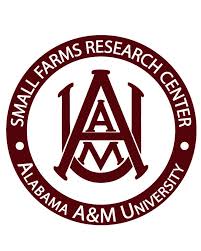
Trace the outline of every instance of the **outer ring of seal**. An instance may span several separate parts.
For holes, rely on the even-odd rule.
[[[123,222],[135,219],[151,211],[167,199],[178,186],[188,170],[194,152],[196,137],[196,121],[194,109],[191,98],[185,85],[177,73],[169,63],[154,51],[139,43],[128,39],[114,36],[98,35],[78,38],[64,43],[54,48],[46,53],[33,64],[21,79],[13,95],[9,108],[7,120],[7,140],[10,156],[14,167],[19,177],[24,185],[35,198],[47,208],[61,216],[69,219],[75,221],[88,224],[112,224],[108,222],[99,223],[95,222],[84,221],[80,218],[72,218],[72,217],[79,206],[83,205],[85,212],[88,212],[91,207],[95,208],[98,215],[103,207],[107,213],[112,207],[115,209],[117,220],[114,224]],[[175,140],[172,153],[166,167],[158,179],[148,188],[145,191],[130,199],[119,203],[99,205],[85,203],[74,200],[62,194],[49,184],[40,173],[35,164],[32,170],[34,176],[45,189],[59,200],[68,205],[68,213],[65,217],[62,213],[56,211],[40,200],[40,198],[32,191],[23,178],[18,166],[19,163],[34,163],[28,146],[27,131],[27,125],[29,110],[36,94],[49,77],[62,67],[77,60],[97,56],[112,57],[121,59],[133,63],[141,68],[153,77],[158,83],[164,91],[171,105],[175,120]],[[191,126],[181,127],[176,122],[176,111],[174,103],[168,95],[167,91],[164,86],[160,81],[160,74],[151,74],[148,68],[144,67],[139,63],[120,55],[115,55],[112,53],[95,53],[92,55],[85,53],[84,47],[86,41],[94,41],[97,40],[108,40],[121,42],[125,45],[130,44],[141,49],[144,53],[151,54],[163,64],[163,69],[172,73],[182,88],[183,92],[186,96],[190,111],[192,122]],[[35,93],[31,96],[30,101],[26,109],[26,113],[24,119],[25,123],[23,127],[18,127],[12,126],[10,122],[14,105],[17,101],[17,96],[26,79],[30,79],[33,81],[37,81],[36,77],[33,73],[34,68],[43,61],[47,61],[49,56],[55,53],[59,50],[65,50],[66,46],[71,46],[75,43],[79,43],[80,48],[83,48],[83,54],[78,58],[73,58],[61,65],[57,67],[46,77],[40,82],[40,85]],[[180,179],[166,198],[153,207],[139,215],[135,215],[128,219],[124,218],[119,208],[123,205],[127,207],[129,203],[136,205],[150,196],[157,191],[157,189],[163,185],[171,173],[175,165],[175,162],[182,166],[183,171],[180,177]],[[16,142],[24,142],[24,149],[20,151],[16,149]],[[181,147],[182,142],[188,142],[189,146],[188,150],[184,151]]]

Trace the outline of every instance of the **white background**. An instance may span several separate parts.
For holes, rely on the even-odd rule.
[[[200,231],[201,218],[200,213],[201,209],[200,196],[201,183],[200,178],[200,158],[199,153],[201,149],[198,134],[196,151],[188,173],[179,187],[173,195],[159,207],[152,212],[137,220],[115,226],[91,226],[68,221],[52,213],[36,201],[23,186],[15,173],[8,154],[6,140],[6,114],[11,97],[18,82],[29,66],[48,50],[63,42],[80,36],[100,34],[110,34],[130,38],[150,47],[166,59],[177,71],[185,82],[193,100],[197,115],[198,129],[200,125],[200,60],[201,52],[200,45],[201,41],[200,30],[201,19],[199,1],[118,1],[38,1],[1,1],[0,12],[1,37],[0,46],[0,148],[0,250],[4,251],[17,250],[103,250],[149,250],[201,250]]]

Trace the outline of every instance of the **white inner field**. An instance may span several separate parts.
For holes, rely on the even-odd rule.
[[[31,154],[36,165],[42,175],[52,186],[65,195],[74,199],[88,203],[102,204],[119,202],[133,197],[147,189],[160,175],[164,169],[170,157],[173,147],[175,130],[173,114],[170,105],[166,96],[162,89],[154,79],[137,66],[119,59],[103,57],[80,60],[64,67],[47,80],[36,95],[30,111],[28,122],[28,141]],[[87,181],[76,174],[69,168],[67,172],[68,181],[64,180],[55,172],[53,167],[59,165],[62,155],[62,121],[61,98],[58,97],[58,93],[68,84],[75,83],[70,92],[71,114],[71,130],[72,130],[92,80],[93,76],[91,72],[96,69],[104,69],[110,71],[109,78],[125,117],[130,129],[131,129],[131,89],[128,85],[129,82],[137,86],[144,94],[142,101],[142,136],[141,140],[142,144],[141,156],[144,164],[148,165],[149,167],[145,174],[139,179],[135,179],[136,172],[133,167],[126,175],[119,179],[112,182],[102,183],[96,183]],[[115,155],[111,154],[102,170],[100,171],[89,151],[86,158],[85,163],[86,168],[94,172],[105,172],[113,170],[117,168]],[[102,156],[109,142],[96,141],[94,144],[99,155]],[[96,100],[84,129],[88,127],[97,104],[98,99],[106,99],[102,90],[101,90]],[[105,100],[105,105],[112,122],[114,129],[118,130],[117,125],[107,102]],[[119,147],[122,157],[127,158],[128,154],[124,142],[120,142]],[[83,142],[80,142],[74,156],[79,157],[83,147]],[[94,128],[100,131],[104,131],[105,126]]]

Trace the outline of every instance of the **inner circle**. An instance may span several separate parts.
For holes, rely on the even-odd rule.
[[[102,204],[105,203],[114,203],[128,199],[142,192],[154,182],[160,175],[166,166],[172,151],[174,142],[174,120],[172,110],[165,94],[156,81],[148,74],[138,67],[125,61],[117,59],[103,57],[80,60],[63,68],[56,73],[44,84],[35,98],[31,108],[28,123],[28,142],[31,153],[37,167],[45,179],[54,187],[59,191],[71,198],[90,203]],[[69,83],[75,84],[71,89],[71,131],[73,128],[92,80],[92,70],[101,68],[110,70],[109,78],[119,102],[130,130],[132,126],[131,116],[132,110],[131,88],[127,84],[131,82],[141,89],[145,95],[142,101],[142,126],[141,130],[142,138],[142,158],[144,162],[150,166],[147,172],[139,179],[135,179],[136,173],[134,167],[124,176],[116,181],[102,184],[98,183],[92,183],[75,174],[70,167],[67,173],[68,181],[64,180],[56,174],[53,167],[59,164],[62,151],[61,145],[62,133],[61,101],[58,97],[58,93]],[[118,167],[115,157],[112,153],[111,158],[100,172],[93,157],[88,153],[85,163],[85,168],[92,172],[101,174],[113,171]],[[115,130],[118,130],[115,120],[103,92],[100,92],[96,101],[105,98],[105,104]],[[99,155],[102,156],[108,144],[108,141],[102,142],[96,141],[92,143],[97,150]],[[126,148],[124,142],[119,142],[121,153],[125,159],[129,156]],[[80,142],[74,156],[78,159],[83,149],[83,142]],[[89,120],[87,121],[85,129],[87,129],[96,107],[94,104],[91,112]],[[158,157],[158,153],[163,145],[164,154]],[[41,147],[44,151],[38,152],[38,142],[39,138]],[[164,104],[163,112],[162,114],[159,104]],[[81,74],[76,73],[82,68]],[[116,195],[114,197],[114,191],[116,191]],[[79,183],[79,187],[75,186]]]

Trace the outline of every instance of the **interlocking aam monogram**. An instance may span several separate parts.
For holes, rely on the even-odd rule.
[[[134,85],[128,82],[128,86],[131,87],[132,93],[132,132],[130,131],[116,96],[109,79],[108,74],[111,72],[107,70],[93,70],[92,73],[94,76],[83,104],[72,132],[70,134],[70,91],[73,86],[73,82],[61,90],[58,96],[62,98],[62,141],[63,155],[59,165],[54,168],[57,174],[64,179],[68,180],[66,175],[68,168],[72,168],[78,175],[88,180],[95,182],[106,182],[115,180],[125,175],[133,166],[136,172],[135,179],[140,178],[145,173],[149,166],[144,165],[140,155],[141,149],[141,99],[143,96],[143,92]],[[88,170],[84,167],[86,155],[90,151],[101,171],[112,151],[116,157],[118,168],[112,171],[105,173],[96,173]],[[86,123],[100,88],[102,88],[120,132],[114,130],[108,114],[104,104],[104,100],[98,100],[97,105],[88,129],[84,131]],[[109,143],[102,157],[99,156],[93,144],[93,140],[107,140]],[[130,156],[126,159],[123,158],[118,148],[118,141],[124,141]],[[81,155],[77,160],[74,156],[74,154],[78,145],[81,140],[84,140],[84,146]],[[95,126],[106,126],[106,132],[95,132]],[[99,120],[99,116],[101,113],[103,120]]]

